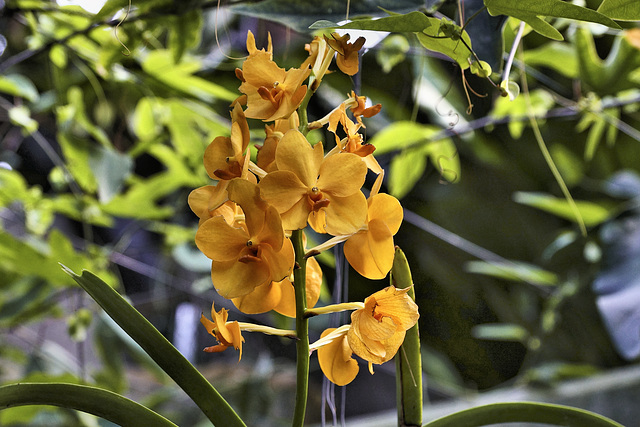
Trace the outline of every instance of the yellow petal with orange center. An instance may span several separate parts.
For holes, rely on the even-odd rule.
[[[357,375],[359,368],[357,361],[351,357],[352,351],[348,344],[345,336],[342,336],[317,349],[319,363],[322,371],[329,380],[335,384],[341,386],[346,385],[353,381]],[[336,329],[334,328],[329,328],[322,333],[321,337],[324,337]]]
[[[375,311],[379,316],[390,317],[399,328],[406,330],[412,327],[417,321],[419,317],[417,305],[407,293],[410,288],[402,289],[398,289],[392,286],[386,288],[373,294],[365,300],[365,305],[370,301],[374,301],[376,306]]]

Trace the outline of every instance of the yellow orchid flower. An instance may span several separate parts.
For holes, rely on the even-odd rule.
[[[293,247],[289,239],[285,238],[281,220],[277,210],[262,199],[257,185],[249,181],[236,178],[229,183],[228,188],[229,199],[239,205],[244,213],[244,220],[230,224],[221,216],[215,216],[203,222],[196,233],[196,244],[203,253],[212,260],[211,274],[213,285],[224,298],[233,298],[248,294],[259,286],[288,277],[293,267],[294,261]]]
[[[417,305],[407,293],[410,288],[400,289],[390,286],[366,298],[364,302],[364,308],[356,310],[351,314],[351,326],[347,333],[347,337],[349,345],[355,354],[364,359],[371,363],[381,364],[393,358],[403,341],[407,330],[416,324],[419,317]]]
[[[239,323],[237,321],[227,322],[228,315],[228,311],[223,308],[218,312],[215,311],[214,303],[212,304],[211,311],[212,320],[207,319],[202,313],[200,321],[206,329],[208,333],[215,337],[219,344],[205,348],[204,352],[221,352],[225,350],[229,347],[233,347],[239,351],[239,361],[241,360],[242,352],[242,343],[245,341],[241,334]]]
[[[287,118],[297,109],[306,94],[307,86],[302,84],[310,74],[310,68],[302,69],[292,68],[287,71],[279,67],[272,59],[271,51],[257,50],[253,35],[249,30],[247,40],[247,50],[251,53],[243,64],[242,70],[236,68],[236,75],[242,82],[239,89],[245,96],[247,108],[245,112],[246,117],[270,121]]]
[[[365,223],[367,210],[366,199],[360,190],[365,180],[367,168],[357,155],[349,153],[341,153],[324,158],[322,143],[318,143],[312,148],[304,136],[298,130],[289,130],[278,143],[276,151],[276,171],[269,173],[260,181],[259,186],[265,199],[275,207],[281,215],[284,228],[288,230],[303,229],[309,222],[316,231],[333,235],[342,235],[355,233]]]
[[[395,247],[393,237],[399,229],[403,219],[403,210],[399,201],[391,195],[381,193],[371,195],[368,200],[368,210],[366,226],[355,234],[348,238],[344,245],[344,254],[348,262],[358,273],[367,278],[375,280],[384,278],[392,268],[395,251]]]
[[[296,318],[295,295],[295,291],[292,282],[292,277],[290,277],[278,282],[272,282],[257,287],[250,293],[246,295],[231,299],[235,306],[242,312],[246,314],[255,314],[264,313],[273,310],[283,315]],[[317,261],[313,258],[307,259],[306,276],[306,293],[307,307],[314,307],[319,298],[322,281],[322,271]]]
[[[208,174],[212,179],[225,180],[229,180],[238,177],[242,175],[245,158],[244,154],[250,142],[250,136],[249,129],[244,112],[239,104],[235,104],[234,108],[231,113],[232,120],[231,137],[220,136],[215,138],[206,149],[204,155],[204,162],[205,168]]]
[[[362,47],[366,41],[364,37],[360,37],[353,43],[349,43],[350,35],[346,34],[342,36],[335,32],[331,34],[332,39],[325,36],[326,41],[338,54],[336,59],[336,63],[341,71],[346,74],[352,76],[358,72],[359,64],[358,52]]]

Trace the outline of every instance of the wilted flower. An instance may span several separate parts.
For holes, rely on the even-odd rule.
[[[228,311],[223,308],[217,313],[213,304],[212,302],[211,313],[212,321],[201,315],[201,322],[206,329],[208,333],[215,337],[218,342],[215,346],[205,347],[204,352],[221,352],[225,350],[229,347],[233,347],[239,351],[239,360],[241,359],[242,353],[242,344],[244,340],[241,334],[240,327],[237,321],[227,322],[228,315]]]

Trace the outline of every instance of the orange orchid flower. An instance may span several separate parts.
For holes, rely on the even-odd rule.
[[[223,216],[215,216],[203,222],[196,233],[196,244],[203,253],[212,260],[211,274],[213,285],[224,298],[240,297],[249,293],[259,286],[288,277],[293,267],[294,261],[293,247],[289,239],[285,238],[281,220],[277,210],[262,199],[258,186],[250,181],[236,178],[229,183],[228,188],[229,199],[239,205],[244,213],[244,220],[227,223]]]
[[[335,235],[351,234],[359,230],[366,220],[366,199],[360,190],[365,180],[367,168],[357,155],[349,153],[341,153],[324,158],[322,143],[318,143],[312,148],[304,136],[298,130],[289,130],[278,143],[276,151],[276,160],[277,170],[268,174],[260,181],[259,186],[265,199],[275,207],[281,215],[284,228],[288,230],[303,229],[309,221],[315,231]]]
[[[251,53],[243,64],[242,70],[236,68],[236,75],[242,82],[239,89],[245,96],[247,108],[245,112],[246,117],[270,121],[287,118],[295,111],[302,101],[307,91],[307,86],[302,84],[310,74],[310,68],[300,69],[292,68],[287,71],[279,67],[272,59],[272,51],[257,50],[253,34],[249,30],[247,38],[247,50]]]
[[[242,355],[242,343],[245,341],[241,334],[240,326],[237,321],[227,322],[228,315],[228,311],[223,308],[218,312],[215,311],[214,303],[212,304],[211,311],[212,320],[207,319],[202,313],[200,321],[206,329],[208,333],[215,337],[218,342],[215,346],[206,347],[203,351],[212,353],[225,351],[228,347],[233,347],[239,351],[239,362]]]
[[[364,302],[364,308],[356,310],[351,314],[351,327],[347,334],[348,343],[355,354],[369,362],[371,367],[371,363],[381,364],[393,358],[403,341],[407,330],[417,323],[419,317],[418,307],[413,300],[407,293],[410,288],[400,289],[390,286],[366,298]]]
[[[220,136],[215,138],[206,149],[204,155],[204,162],[205,168],[208,174],[212,179],[225,180],[229,180],[241,176],[245,159],[245,153],[250,141],[249,127],[246,120],[245,114],[239,104],[235,104],[234,108],[231,113],[232,120],[231,137]]]

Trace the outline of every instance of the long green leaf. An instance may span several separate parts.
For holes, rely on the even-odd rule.
[[[227,427],[238,426],[246,426],[226,401],[217,391],[187,359],[143,316],[116,291],[91,272],[84,270],[81,277],[66,267],[62,265],[64,271],[70,275],[106,312],[131,338],[135,340],[156,363],[184,390],[214,425]]]
[[[148,408],[118,394],[102,389],[89,386],[65,383],[18,383],[0,387],[0,410],[12,407],[34,405],[50,405],[74,409],[98,416],[124,427],[150,426],[165,427],[178,427],[174,423]]]
[[[566,406],[532,402],[510,402],[485,405],[461,411],[438,419],[427,424],[423,427],[476,427],[501,423],[514,422],[543,423],[568,427],[623,427],[622,425],[603,416],[584,410]]]
[[[631,21],[640,20],[640,2],[637,0],[604,0],[599,7],[597,11],[613,19],[627,21]]]
[[[423,392],[422,387],[422,363],[420,345],[419,327],[417,323],[407,331],[403,343],[395,357],[396,369],[396,395],[399,426],[418,426],[422,425]],[[411,298],[415,300],[415,293],[410,269],[406,257],[401,249],[396,247],[394,260],[391,272],[392,282],[394,286],[401,289],[411,287],[408,293]]]
[[[394,15],[374,20],[370,19],[355,20],[343,25],[339,25],[330,21],[317,21],[308,28],[312,29],[331,28],[352,29],[394,32],[421,32],[435,22],[439,27],[439,20],[434,18],[430,18],[421,12],[414,11],[407,14],[401,15]]]

